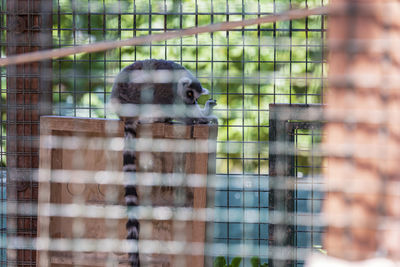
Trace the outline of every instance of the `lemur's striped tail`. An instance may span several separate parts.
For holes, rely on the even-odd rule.
[[[127,237],[128,240],[137,241],[139,240],[139,228],[140,228],[138,219],[133,215],[136,213],[131,211],[138,206],[138,196],[135,183],[136,161],[136,156],[134,148],[132,146],[133,141],[136,137],[136,133],[138,121],[137,119],[126,119],[125,122],[125,127],[124,131],[125,135],[125,148],[123,154],[123,170],[125,173],[126,178],[125,191],[125,201],[127,206],[128,212],[128,221],[126,225],[126,229],[128,234]],[[139,255],[138,250],[129,254],[129,260],[132,267],[140,267]]]

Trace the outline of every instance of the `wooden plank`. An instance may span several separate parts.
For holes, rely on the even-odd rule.
[[[172,124],[166,124],[165,127],[165,133],[164,137],[166,138],[177,139],[189,139],[191,138],[192,130],[192,126],[188,125]]]
[[[50,203],[50,194],[51,190],[50,185],[52,162],[52,150],[44,146],[42,137],[40,140],[39,159],[39,174],[38,176],[41,182],[39,182],[38,207],[38,224],[37,233],[38,237],[49,238],[50,218],[46,216],[42,216],[42,210],[41,203]],[[46,267],[49,265],[48,248],[47,249],[37,250],[37,266],[41,266]],[[46,127],[46,125],[41,125],[40,133],[44,135],[51,135],[51,130]]]
[[[104,253],[87,253],[83,255],[71,253],[67,254],[59,254],[51,258],[51,265],[59,267],[76,266],[84,266],[101,267],[105,266],[105,262],[110,259],[105,257]],[[115,262],[119,260],[119,255],[115,254],[110,256],[111,258],[110,262]],[[122,262],[118,264],[118,267],[128,267],[132,266],[128,263]]]
[[[213,181],[215,181],[216,169],[216,150],[217,144],[216,142],[218,134],[218,124],[210,124],[209,127],[208,157],[207,168],[207,188],[206,195],[207,193],[206,201],[206,205],[207,211],[206,215],[208,219],[209,218],[214,216],[214,210],[215,206],[214,203],[215,193]],[[214,242],[214,225],[212,221],[205,221],[205,238],[204,240],[205,244],[211,244]],[[207,254],[209,255],[204,255],[204,266],[213,266],[214,256]],[[208,249],[205,245],[204,249]],[[211,186],[208,185],[211,183]]]
[[[38,196],[37,185],[34,175],[39,165],[38,137],[39,133],[39,116],[46,114],[51,114],[52,104],[52,65],[50,60],[7,66],[7,75],[6,106],[7,120],[2,122],[6,124],[7,168],[7,201],[17,209],[21,202],[36,205]],[[7,56],[26,53],[51,48],[52,44],[52,0],[16,0],[4,2],[7,19],[5,45]],[[7,236],[12,237],[36,237],[36,228],[37,220],[36,216],[26,216],[22,214],[15,214],[15,210],[7,215]],[[36,252],[32,250],[15,250],[7,249],[7,266],[36,266]]]
[[[97,133],[103,135],[119,136],[123,136],[124,124],[121,120],[111,119],[93,118],[89,119],[85,118],[70,117],[64,116],[42,116],[40,121],[41,125],[41,129],[62,131],[71,132],[78,132]]]
[[[146,266],[156,266],[155,262],[165,265],[172,266],[185,266],[192,265],[201,267],[204,266],[204,249],[205,235],[206,222],[202,220],[198,221],[156,221],[152,223],[153,234],[149,236],[149,234],[141,231],[141,239],[145,237],[152,240],[161,240],[186,242],[196,244],[200,250],[196,251],[197,255],[164,255],[159,252],[149,256],[141,255],[141,258],[145,259]],[[183,186],[179,187],[158,186],[154,185],[151,191],[151,196],[145,196],[149,193],[149,189],[138,193],[146,200],[146,204],[150,204],[154,207],[161,206],[174,208],[174,207],[183,205],[187,207],[191,207],[195,211],[203,210],[206,206],[207,192],[206,187],[200,187],[191,188]],[[186,153],[162,152],[162,172],[176,175],[183,174],[204,174],[203,179],[207,179],[208,163],[209,153],[198,154],[194,153]],[[193,139],[194,151],[204,148],[204,139],[209,139],[210,130],[216,139],[216,127],[212,128],[208,125],[173,125],[165,124],[164,133],[160,138],[179,140]],[[148,152],[140,152],[138,157],[148,154]],[[202,140],[202,142],[196,142],[196,139]],[[143,136],[139,130],[139,136]],[[215,139],[209,141],[215,143]],[[199,165],[197,161],[203,161]],[[181,203],[182,199],[184,199],[185,203]],[[210,147],[216,148],[215,144]],[[150,198],[152,202],[148,202]],[[155,136],[154,131],[152,136]]]
[[[194,125],[193,128],[193,138],[200,139],[207,139],[209,138],[209,134],[210,126],[208,125]]]
[[[124,189],[122,185],[99,185],[94,182],[89,184],[61,183],[51,183],[52,170],[81,171],[99,171],[103,170],[122,171],[122,151],[113,151],[93,150],[89,148],[90,141],[77,150],[66,148],[53,149],[42,144],[39,178],[41,181],[39,185],[40,196],[39,201],[39,209],[49,203],[62,205],[75,203],[83,207],[87,205],[125,205],[124,196]],[[51,217],[43,216],[39,213],[39,238],[64,238],[68,239],[81,238],[118,238],[123,241],[126,237],[125,223],[127,219]],[[42,136],[53,135],[71,137],[78,135],[79,137],[92,136],[105,138],[96,140],[100,142],[108,142],[106,138],[123,136],[123,124],[117,120],[100,120],[53,117],[43,117],[41,127]],[[105,266],[105,259],[114,259],[114,261],[122,263],[122,267],[127,260],[127,254],[103,253],[92,253],[52,252],[50,246],[38,252],[38,266],[69,266],[73,265],[96,266]],[[83,226],[84,232],[74,230],[77,224]],[[110,123],[117,126],[108,131]],[[113,198],[107,197],[114,194]]]
[[[208,164],[209,158],[209,153],[198,153],[194,154],[195,160],[194,173],[202,175],[198,179],[202,179],[205,185],[207,185]],[[203,187],[196,187],[194,190],[194,197],[193,210],[204,210],[207,206],[207,187],[205,186]],[[206,223],[203,219],[199,221],[193,221],[192,236],[192,241],[196,243],[204,243],[206,234]],[[204,139],[208,139],[210,132],[210,127],[207,125],[194,125],[193,137],[200,142],[195,141],[196,150],[205,149],[201,147]],[[198,251],[199,255],[194,255],[192,261],[192,266],[199,267],[204,266],[204,244]]]
[[[138,125],[137,133],[137,137],[148,137],[159,138],[163,138],[165,134],[165,124],[163,123],[142,123]]]
[[[156,253],[150,255],[146,254],[140,254],[142,265],[147,266],[185,266],[189,264],[198,267],[204,266],[204,247],[206,222],[202,220],[198,221],[184,221],[147,219],[140,221],[141,228],[140,235],[140,240],[162,240],[167,241],[196,242],[200,249],[197,255],[179,255]],[[206,183],[207,176],[209,153],[189,153],[155,152],[149,151],[137,153],[138,165],[137,179],[148,179],[148,173],[155,175],[170,174],[169,182],[173,182],[179,174],[201,174]],[[98,151],[92,151],[84,146],[77,150],[69,149],[51,150],[46,147],[42,166],[46,166],[45,160],[52,159],[53,164],[48,169],[81,170],[122,170],[122,152]],[[156,184],[145,186],[138,186],[139,203],[143,206],[162,207],[190,207],[196,210],[201,210],[206,207],[207,195],[206,187],[169,186]],[[109,120],[99,120],[56,117],[47,117],[42,120],[43,135],[74,136],[122,136],[123,125],[118,121],[113,121],[118,124],[117,131],[103,132]],[[98,187],[94,184],[53,183],[49,189],[48,185],[41,185],[41,189],[50,191],[50,197],[43,198],[44,203],[58,203],[62,204],[73,203],[82,205],[93,204],[102,204],[105,186]],[[86,232],[79,234],[75,233],[72,226],[76,223],[74,218],[51,218],[50,222],[46,217],[40,219],[40,234],[48,233],[51,238],[105,238],[109,230],[102,219],[79,219],[85,225]],[[138,136],[145,136],[175,140],[192,138],[196,149],[204,149],[204,139],[208,139],[214,128],[204,125],[198,126],[175,125],[155,123],[138,127]],[[104,266],[98,260],[105,255],[99,254],[93,258],[70,252],[50,252],[42,251],[39,256],[46,255],[47,265],[68,266],[75,264],[97,266]],[[118,232],[115,236],[121,239],[125,239],[125,225],[117,223]],[[116,190],[120,193],[117,204],[124,205],[123,198],[123,186]],[[215,139],[209,141],[211,147],[215,147]],[[50,172],[42,172],[49,177]]]
[[[208,153],[196,153],[195,156],[195,166],[194,173],[202,175],[198,178],[204,180],[204,184],[208,184],[206,183],[208,168]],[[194,190],[194,197],[193,208],[195,211],[204,210],[206,207],[207,196],[206,187],[196,187]],[[203,219],[199,221],[193,221],[192,232],[192,242],[199,243],[204,243],[206,231],[205,232],[206,223]],[[194,255],[193,257],[191,266],[196,267],[200,267],[204,266],[204,245],[196,251],[198,255]]]

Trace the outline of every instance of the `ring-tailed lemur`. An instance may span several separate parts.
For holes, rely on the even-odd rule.
[[[216,105],[216,101],[211,99],[206,102],[204,109],[200,108],[197,103],[197,99],[204,94],[208,94],[208,91],[202,87],[200,83],[190,72],[180,65],[171,61],[150,59],[150,60],[138,61],[124,68],[117,76],[112,89],[111,102],[115,110],[123,121],[125,121],[125,147],[123,155],[123,172],[136,172],[136,160],[135,151],[127,145],[136,137],[136,132],[137,126],[143,118],[150,119],[152,121],[164,122],[174,120],[180,120],[186,123],[207,123],[211,121],[216,121],[216,117],[211,115],[213,107]],[[128,182],[125,186],[125,199],[128,209],[134,207],[138,206],[138,197],[135,182]],[[129,240],[138,240],[139,236],[139,221],[130,215],[126,226]],[[132,266],[140,266],[139,256],[138,252],[130,253],[129,259]],[[153,108],[149,111],[148,107]]]

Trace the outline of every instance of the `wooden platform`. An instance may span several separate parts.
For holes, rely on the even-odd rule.
[[[127,254],[125,225],[127,221],[123,185],[128,179],[122,172],[123,122],[118,120],[98,119],[88,119],[48,116],[41,118],[38,227],[38,266],[127,266]],[[206,239],[206,223],[203,218],[198,217],[211,200],[207,195],[207,175],[215,172],[215,141],[217,133],[217,125],[196,125],[192,126],[156,123],[140,125],[136,142],[138,162],[138,172],[129,179],[136,179],[140,206],[138,212],[141,228],[139,249],[142,266],[204,266],[204,243]],[[190,216],[185,219],[181,217],[184,211],[188,211]],[[181,211],[181,216],[175,216]]]

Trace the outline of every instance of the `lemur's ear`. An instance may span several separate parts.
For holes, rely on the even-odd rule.
[[[209,94],[209,90],[204,88],[202,88],[201,96],[202,95],[208,95]]]
[[[180,79],[179,82],[182,86],[183,87],[185,88],[189,87],[192,82],[192,80],[191,79],[187,77],[184,77]]]

